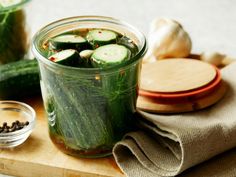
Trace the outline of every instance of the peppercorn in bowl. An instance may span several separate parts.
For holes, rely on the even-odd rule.
[[[33,108],[26,104],[21,102],[13,101],[0,101],[0,148],[11,148],[19,145],[23,143],[28,138],[32,131],[35,125],[36,121],[36,114]]]

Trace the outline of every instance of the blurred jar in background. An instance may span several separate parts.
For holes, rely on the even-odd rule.
[[[29,40],[27,32],[26,23],[26,16],[24,10],[24,6],[31,0],[0,0],[0,65],[15,61],[20,60],[24,58],[28,51],[29,45]]]

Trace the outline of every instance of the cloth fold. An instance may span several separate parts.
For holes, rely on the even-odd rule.
[[[118,165],[127,176],[132,177],[147,177],[170,176],[175,176],[182,173],[184,171],[211,158],[236,146],[236,77],[236,63],[233,63],[222,70],[222,77],[228,88],[227,92],[223,99],[218,103],[211,107],[200,111],[189,113],[174,115],[158,115],[139,111],[139,116],[137,117],[139,130],[135,132],[131,132],[126,135],[123,140],[116,144],[113,149],[113,154]],[[192,172],[184,172],[188,174]],[[205,174],[206,177],[209,175]]]

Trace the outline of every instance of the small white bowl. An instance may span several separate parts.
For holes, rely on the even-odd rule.
[[[17,120],[21,121],[19,122],[24,122],[28,121],[29,123],[28,125],[23,127],[22,129],[11,132],[5,133],[0,133],[0,148],[11,148],[17,146],[21,144],[28,138],[32,131],[35,126],[36,120],[36,114],[33,108],[26,104],[21,102],[13,101],[0,101],[0,126],[2,126],[3,122],[11,123]]]

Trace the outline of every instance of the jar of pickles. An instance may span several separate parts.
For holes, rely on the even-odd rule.
[[[146,52],[146,41],[144,35],[135,28],[128,24],[119,20],[107,17],[95,16],[80,16],[61,20],[48,25],[39,31],[35,36],[33,42],[33,52],[39,63],[41,78],[41,87],[45,108],[48,118],[49,134],[52,141],[59,149],[68,154],[81,157],[91,158],[107,156],[111,154],[112,148],[117,141],[121,140],[125,133],[132,130],[135,120],[134,116],[136,109],[136,103],[139,84],[139,78],[141,66],[141,60]]]
[[[24,58],[27,53],[29,45],[28,39],[28,35],[26,25],[26,16],[24,10],[24,6],[31,0],[1,0],[0,3],[0,57],[0,65],[19,60]]]

